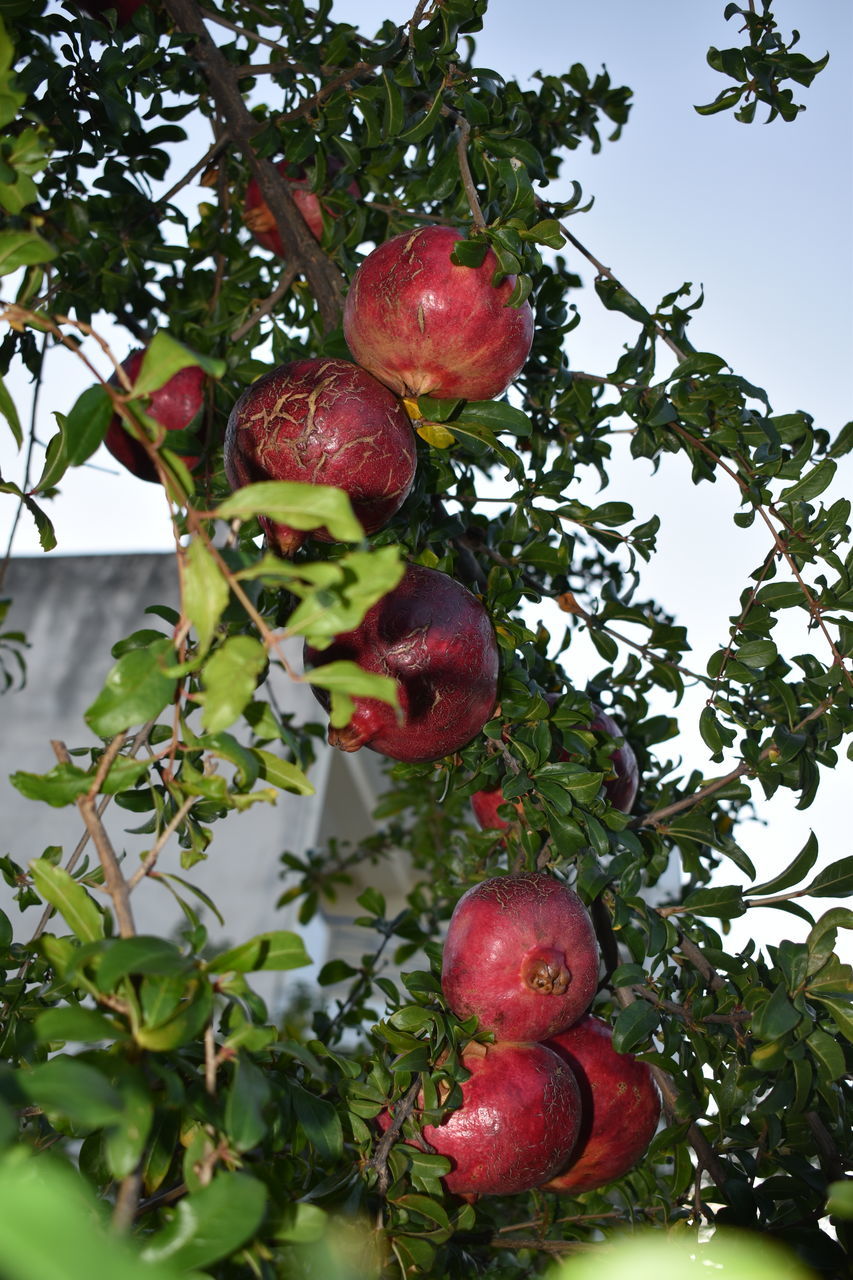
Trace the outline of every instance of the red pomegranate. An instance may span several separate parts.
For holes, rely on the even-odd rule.
[[[397,398],[372,376],[349,361],[312,358],[281,365],[261,377],[239,397],[230,414],[224,444],[225,471],[232,490],[253,482],[274,480],[319,483],[342,488],[348,493],[355,513],[368,534],[383,526],[402,504],[411,489],[416,467],[415,439],[410,420]],[[307,535],[261,516],[260,522],[272,547],[281,555],[292,555]],[[314,536],[329,539],[322,529]]]
[[[453,1167],[443,1180],[450,1193],[467,1196],[515,1194],[539,1185],[551,1174],[540,1175],[540,1170],[556,1171],[570,1156],[581,1125],[580,1094],[573,1074],[553,1051],[541,1044],[500,1042],[486,1047],[472,1042],[463,1053],[462,1063],[472,1076],[461,1085],[463,1102],[440,1126],[424,1125],[421,1135],[425,1146],[451,1159]],[[380,1117],[380,1127],[387,1128],[388,1116]]]
[[[277,171],[286,178],[293,199],[313,236],[319,241],[322,235],[324,211],[332,217],[338,216],[311,187],[311,177],[313,166],[304,167],[291,164],[283,158],[276,165]],[[263,195],[256,179],[252,177],[247,186],[243,212],[243,221],[259,244],[284,260],[286,253],[275,220]],[[342,168],[341,162],[335,158],[330,158],[327,165],[327,172],[331,178]],[[354,180],[347,188],[356,199],[362,194]]]
[[[491,248],[479,268],[453,264],[449,254],[463,234],[451,227],[430,226],[389,239],[369,254],[354,275],[344,308],[344,333],[355,360],[400,395],[485,400],[500,396],[519,374],[529,354],[533,336],[533,312],[528,302],[517,308],[505,305],[514,287],[515,277],[507,277],[497,286],[491,283],[498,264]]]
[[[93,16],[99,16],[109,9],[116,9],[119,26],[129,22],[136,11],[144,4],[146,0],[77,0],[79,7],[83,8]]]
[[[198,365],[182,368],[160,387],[151,393],[146,414],[168,431],[181,431],[198,427],[203,409],[205,374]],[[156,469],[144,446],[129,434],[122,424],[120,416],[116,413],[111,420],[103,444],[113,456],[138,478],[155,483],[159,480]],[[132,384],[136,379],[144,356],[144,350],[135,350],[121,364]],[[197,466],[200,459],[200,454],[182,458],[190,470]],[[111,385],[119,385],[116,375],[109,379]]]
[[[588,914],[577,894],[552,876],[542,873],[496,876],[469,889],[458,902],[450,921],[443,951],[442,988],[450,1008],[460,1019],[476,1015],[483,1030],[493,1031],[497,1040],[544,1040],[568,1028],[587,1010],[597,987],[599,957],[595,934]]]
[[[629,1054],[619,1054],[612,1048],[612,1031],[606,1022],[592,1015],[587,1015],[564,1032],[546,1042],[571,1068],[578,1081],[582,1103],[581,1131],[571,1161],[565,1170],[545,1184],[547,1189],[573,1194],[595,1189],[624,1175],[644,1154],[656,1130],[660,1114],[660,1097],[649,1066]]]
[[[364,670],[389,676],[396,680],[401,716],[390,705],[372,698],[354,697],[355,710],[346,728],[329,730],[329,743],[349,752],[365,746],[394,759],[411,762],[436,760],[463,747],[480,731],[492,712],[497,693],[498,649],[490,618],[483,605],[462,585],[442,572],[410,563],[400,584],[374,605],[356,629],[337,636],[330,647],[321,651],[305,647],[306,666],[318,666],[343,659],[357,662]],[[326,704],[323,692],[317,689],[317,697]]]
[[[626,740],[621,745],[615,748],[610,757],[612,774],[604,779],[603,788],[606,796],[614,807],[626,813],[631,811],[638,791],[639,773],[636,755]],[[493,790],[480,790],[471,796],[471,806],[477,821],[482,829],[506,829],[510,823],[498,815],[498,808],[504,803],[503,792],[499,787]],[[622,731],[615,720],[601,708],[597,708],[595,717],[589,727],[617,739],[624,737]],[[557,758],[561,761],[570,760],[570,754],[563,749]],[[515,806],[519,814],[524,810],[520,801]]]

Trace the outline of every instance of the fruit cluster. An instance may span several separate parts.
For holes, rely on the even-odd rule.
[[[462,1195],[511,1194],[539,1187],[575,1195],[601,1186],[625,1174],[645,1152],[659,1121],[660,1099],[649,1067],[631,1055],[614,1051],[609,1025],[587,1012],[598,980],[598,947],[590,919],[577,894],[549,874],[503,875],[480,883],[463,894],[451,918],[444,949],[442,987],[450,1009],[462,1019],[476,1014],[480,1030],[494,1033],[494,1044],[470,1043],[462,1057],[470,1078],[462,1084],[462,1104],[439,1125],[424,1124],[420,1139],[453,1163],[444,1180],[449,1191]]]

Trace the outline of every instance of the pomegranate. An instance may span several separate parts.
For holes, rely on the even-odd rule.
[[[556,1171],[570,1156],[582,1121],[579,1089],[573,1074],[553,1051],[541,1044],[503,1042],[488,1046],[472,1043],[465,1050],[461,1061],[472,1076],[461,1085],[463,1102],[439,1125],[424,1125],[422,1143],[452,1161],[452,1170],[442,1178],[449,1192],[463,1196],[515,1194],[539,1185],[551,1174],[540,1175],[540,1170]],[[378,1120],[382,1128],[388,1128],[388,1114]]]
[[[407,414],[396,397],[368,373],[346,360],[312,358],[281,365],[261,377],[239,397],[230,414],[224,444],[225,472],[232,489],[257,481],[277,480],[327,484],[346,490],[356,514],[368,534],[383,526],[400,507],[411,489],[416,467],[415,437]],[[269,544],[281,555],[291,555],[304,540],[306,534],[260,516]],[[328,534],[321,530],[314,535],[328,541]]]
[[[476,1015],[483,1030],[493,1031],[497,1040],[544,1040],[568,1028],[585,1012],[595,993],[598,975],[598,947],[590,918],[579,897],[560,881],[544,873],[497,876],[470,888],[458,902],[449,924],[443,952],[442,987],[450,1008],[460,1019]]]
[[[498,264],[491,248],[478,268],[453,264],[450,253],[463,234],[451,227],[430,226],[389,239],[369,254],[354,275],[344,308],[344,333],[355,360],[401,396],[485,400],[500,396],[519,374],[529,354],[533,336],[533,312],[527,301],[519,308],[506,306],[516,280],[508,276],[497,286],[491,283]]]
[[[574,1070],[580,1089],[583,1116],[580,1134],[571,1161],[565,1170],[545,1184],[547,1189],[574,1194],[598,1188],[624,1175],[645,1152],[656,1130],[660,1114],[660,1097],[649,1066],[632,1055],[617,1053],[612,1046],[612,1031],[605,1021],[590,1014],[546,1043]]]
[[[203,407],[205,374],[198,365],[182,368],[160,387],[151,393],[146,413],[168,431],[191,429],[200,422]],[[159,479],[156,469],[143,444],[128,433],[119,415],[115,414],[111,420],[104,439],[104,444],[108,451],[132,473],[141,479],[156,483]],[[132,384],[136,379],[144,356],[144,350],[135,350],[121,364]],[[192,470],[200,461],[200,454],[192,456],[185,456],[182,461]],[[110,380],[110,385],[119,385],[115,374]]]
[[[410,563],[399,585],[371,607],[358,628],[337,636],[330,647],[321,651],[305,647],[306,665],[318,666],[343,659],[354,661],[369,672],[387,675],[396,680],[401,717],[391,705],[372,698],[354,697],[355,710],[347,727],[329,730],[329,743],[349,752],[366,746],[393,759],[412,762],[438,759],[463,747],[480,731],[492,712],[497,692],[498,648],[486,608],[462,585],[442,572]],[[325,703],[323,691],[317,690],[317,697]]]
[[[338,216],[327,204],[322,203],[318,193],[310,189],[311,165],[307,169],[282,159],[275,164],[278,172],[287,178],[291,196],[313,236],[319,241],[322,235],[324,211],[333,217]],[[252,177],[247,186],[243,214],[243,221],[259,244],[284,260],[286,253],[275,220],[263,195],[256,179]],[[342,168],[341,162],[334,158],[328,160],[327,171],[331,178]],[[356,199],[362,194],[354,180],[347,188]]]
[[[612,774],[604,779],[603,787],[605,794],[612,805],[623,812],[630,812],[635,801],[639,783],[639,774],[636,755],[626,740],[621,746],[615,748],[610,757]],[[471,798],[472,809],[479,826],[484,829],[506,829],[510,823],[499,816],[498,809],[504,802],[502,790],[497,788],[492,790],[481,790],[474,793]],[[589,727],[618,739],[624,736],[616,721],[600,708],[596,708],[596,715]],[[570,760],[570,754],[563,749],[557,758],[561,761]],[[516,802],[515,807],[520,814],[524,811],[521,802]]]

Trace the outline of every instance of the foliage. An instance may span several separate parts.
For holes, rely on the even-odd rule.
[[[754,791],[791,790],[807,808],[852,727],[850,501],[821,501],[853,434],[832,439],[804,412],[782,413],[722,356],[693,347],[687,330],[699,303],[686,286],[650,306],[635,298],[566,226],[584,200],[548,201],[565,152],[618,137],[629,116],[630,92],[576,65],[529,88],[475,62],[487,0],[422,0],[403,27],[388,20],[372,39],[335,20],[330,0],[219,4],[206,29],[194,0],[144,4],[127,25],[38,0],[10,6],[0,40],[0,269],[7,279],[0,373],[20,361],[39,382],[58,343],[86,358],[103,309],[149,347],[135,386],[100,382],[60,414],[41,477],[28,491],[0,484],[36,521],[46,550],[57,538],[43,506],[71,468],[87,463],[116,412],[154,459],[176,523],[181,608],[115,646],[115,664],[86,716],[87,742],[43,776],[19,771],[11,781],[31,800],[77,808],[98,859],[62,867],[53,847],[26,868],[0,860],[22,907],[43,902],[50,915],[27,940],[0,914],[4,1061],[0,1069],[0,1184],[13,1229],[0,1243],[0,1265],[15,1280],[61,1267],[73,1232],[88,1277],[209,1276],[530,1275],[630,1224],[650,1221],[694,1242],[703,1221],[774,1235],[821,1275],[843,1275],[849,1254],[853,973],[834,950],[853,913],[820,901],[853,893],[852,859],[826,862],[812,838],[784,873],[762,884],[735,833]],[[303,924],[356,863],[408,851],[416,874],[405,911],[391,918],[378,887],[359,899],[376,944],[358,971],[332,960],[319,982],[350,984],[337,1006],[319,996],[275,1026],[250,977],[307,963],[301,936],[276,928],[212,955],[200,911],[216,909],[186,880],[159,870],[160,855],[177,836],[185,865],[215,854],[215,823],[228,812],[309,790],[316,731],[280,715],[265,678],[273,665],[295,680],[281,637],[300,634],[320,649],[398,581],[406,558],[461,578],[486,601],[502,648],[500,705],[482,735],[451,759],[393,768],[379,812],[383,832],[357,849],[284,855]],[[418,1135],[417,1095],[432,1116],[458,1104],[462,1049],[478,1030],[447,1011],[439,984],[441,930],[462,890],[487,874],[541,868],[570,881],[592,909],[606,968],[595,1009],[613,1020],[615,1045],[650,1062],[662,1089],[666,1118],[645,1161],[617,1185],[567,1202],[539,1192],[466,1204],[442,1192],[443,1157],[393,1139]],[[220,462],[224,425],[235,398],[265,367],[306,353],[344,355],[340,299],[367,246],[428,220],[466,229],[460,261],[478,261],[487,241],[536,313],[535,347],[510,402],[419,401],[419,478],[400,514],[368,543],[341,491],[277,483],[229,493]],[[689,669],[687,631],[641,588],[659,528],[619,500],[591,506],[568,495],[577,476],[607,479],[614,423],[629,422],[634,458],[678,454],[694,484],[718,480],[740,491],[736,524],[766,529],[766,554],[742,586],[727,638],[702,671]],[[806,86],[821,68],[780,40],[767,0],[761,14],[737,7],[749,44],[708,56],[736,84],[702,112],[733,108],[748,123],[759,100],[788,121],[799,111],[782,79]],[[601,376],[573,371],[567,351],[579,281],[559,251],[568,243],[594,266],[597,302],[634,322],[634,339]],[[209,374],[206,464],[194,476],[145,412],[147,394],[196,362]],[[632,818],[613,809],[600,791],[609,745],[588,731],[592,699],[614,710],[640,760],[644,788]],[[709,759],[681,775],[662,753],[676,722],[659,707],[697,681],[708,693],[699,728]],[[727,952],[727,921],[775,905],[809,920],[807,940]],[[187,922],[180,942],[136,933],[130,895],[155,876],[178,895]],[[97,803],[109,796],[144,822],[151,850],[132,875],[115,857]],[[323,241],[314,243],[272,163],[282,152],[324,191]],[[240,215],[249,176],[259,179],[289,254],[285,264],[253,245]],[[388,683],[345,664],[318,672],[341,724],[358,694],[394,700]],[[284,562],[258,550],[258,514],[334,535]],[[503,840],[469,825],[469,795],[499,785],[524,811]],[[584,633],[603,664],[587,689],[572,687],[562,660]],[[557,599],[567,621],[562,639],[529,628],[523,607]],[[21,679],[23,635],[0,634],[3,684]],[[821,638],[821,650],[774,638],[786,610]],[[190,217],[175,198],[200,173],[209,196]],[[0,410],[19,446],[26,437],[10,393],[0,381]],[[198,162],[181,177],[170,149],[189,138]],[[654,892],[674,858],[684,871],[674,896]],[[397,1101],[390,1138],[377,1142],[376,1115]],[[729,861],[750,883],[721,885],[716,872]],[[398,984],[381,972],[387,954],[405,968]],[[492,480],[503,484],[499,501],[480,501]]]

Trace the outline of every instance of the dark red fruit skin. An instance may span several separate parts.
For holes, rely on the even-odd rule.
[[[460,1019],[476,1015],[481,1028],[493,1032],[497,1040],[521,1041],[544,1040],[568,1028],[587,1010],[597,987],[599,960],[598,946],[590,918],[579,897],[563,883],[544,873],[498,876],[470,888],[458,902],[450,920],[443,951],[442,988],[450,1008]]]
[[[491,281],[498,264],[491,248],[478,268],[455,265],[449,257],[455,243],[464,237],[454,227],[430,226],[394,237],[375,248],[356,271],[345,303],[343,324],[345,337],[355,359],[398,394],[408,397],[426,396],[488,400],[501,395],[522,370],[530,351],[533,337],[533,312],[528,302],[517,308],[505,306],[516,281],[511,275],[495,287]]]
[[[545,1184],[546,1189],[573,1194],[596,1189],[624,1175],[644,1154],[656,1130],[660,1115],[660,1097],[649,1067],[630,1054],[619,1054],[612,1048],[612,1032],[607,1023],[592,1015],[587,1015],[566,1031],[546,1042],[571,1068],[577,1077],[582,1101],[583,1117],[580,1134],[569,1167]]]
[[[322,484],[340,487],[348,493],[355,513],[368,534],[377,530],[399,509],[411,489],[416,467],[415,437],[409,417],[396,397],[368,373],[348,361],[329,359],[306,359],[279,366],[257,380],[236,402],[229,417],[224,444],[225,473],[233,490],[254,482],[274,480]],[[288,556],[304,541],[305,534],[263,517],[259,520],[273,549]],[[313,535],[329,541],[329,534],[321,529]]]
[[[337,215],[326,205],[322,204],[317,192],[310,190],[310,169],[290,164],[285,158],[276,163],[277,171],[287,178],[292,198],[313,236],[318,241],[322,238],[324,209],[332,218]],[[273,216],[262,194],[257,180],[252,177],[247,186],[243,214],[243,220],[258,243],[284,260],[287,255]],[[327,164],[328,173],[332,176],[341,169],[341,162],[333,158]],[[360,198],[361,192],[354,180],[347,188],[355,198]]]
[[[144,4],[146,0],[78,0],[79,7],[84,9],[94,16],[99,16],[109,9],[116,9],[118,22],[121,25],[129,22],[135,12]]]
[[[568,1160],[581,1125],[580,1094],[573,1074],[553,1051],[540,1044],[500,1042],[490,1046],[474,1045],[464,1051],[462,1060],[471,1077],[461,1085],[463,1102],[440,1126],[425,1125],[421,1134],[428,1147],[451,1160],[454,1167],[442,1179],[449,1192],[464,1196],[517,1194],[539,1185]],[[387,1114],[379,1119],[380,1127],[387,1128],[390,1120]],[[541,1176],[542,1168],[551,1171]]]
[[[460,749],[479,733],[491,714],[496,700],[499,660],[497,644],[490,618],[483,605],[462,585],[442,572],[410,563],[400,584],[370,609],[357,629],[337,636],[330,647],[320,652],[306,645],[305,666],[320,666],[338,660],[354,661],[367,671],[395,678],[402,719],[390,705],[372,698],[354,697],[355,709],[348,727],[329,731],[329,742],[348,752],[366,746],[393,759],[412,762],[435,760]],[[326,704],[322,691],[316,690],[318,698]]]
[[[190,427],[203,410],[205,374],[198,365],[182,368],[163,385],[151,393],[146,414],[168,431],[184,430]],[[112,417],[103,442],[108,451],[133,474],[142,480],[159,483],[156,469],[143,445],[124,429],[121,418],[117,414]],[[131,383],[136,380],[145,352],[137,349],[121,363]],[[183,461],[191,471],[199,464],[201,454],[193,456],[184,456]],[[118,381],[115,376],[109,380],[112,385],[117,385]]]
[[[616,748],[610,758],[613,776],[606,778],[603,784],[605,794],[613,806],[623,812],[629,813],[633,807],[639,786],[639,771],[636,755],[626,740],[622,746]],[[507,829],[510,823],[499,816],[498,809],[504,802],[502,790],[497,788],[493,790],[482,790],[474,793],[471,798],[472,809],[479,826],[484,829]],[[618,739],[624,736],[616,721],[599,707],[597,713],[589,727]],[[563,749],[557,759],[561,761],[569,760],[570,754]],[[520,814],[523,807],[519,801],[515,807]]]

